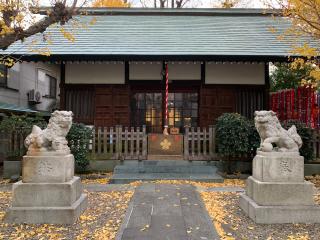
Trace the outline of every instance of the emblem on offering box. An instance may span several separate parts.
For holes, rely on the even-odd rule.
[[[169,140],[168,142],[168,139],[165,138],[164,140],[160,142],[161,148],[164,150],[169,150],[172,144]]]

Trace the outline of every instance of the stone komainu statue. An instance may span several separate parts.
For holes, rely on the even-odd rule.
[[[302,145],[302,139],[297,133],[296,127],[293,125],[290,129],[286,130],[282,127],[277,117],[275,112],[271,111],[255,111],[255,126],[260,136],[261,140],[260,148],[257,150],[267,152],[275,151],[277,149],[274,149],[272,143],[276,144],[278,148],[277,150],[281,152],[297,152]]]
[[[72,119],[73,113],[70,111],[54,111],[52,114],[46,129],[43,130],[34,124],[31,134],[29,134],[25,140],[25,145],[28,149],[28,153],[35,151],[49,152],[51,151],[60,152],[66,154],[70,153],[70,151],[66,137],[71,127],[72,123]]]

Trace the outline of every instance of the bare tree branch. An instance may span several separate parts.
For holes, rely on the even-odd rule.
[[[48,11],[48,15],[41,20],[33,24],[29,27],[25,29],[19,28],[15,28],[14,31],[11,31],[3,35],[0,39],[0,48],[3,50],[7,49],[10,45],[19,40],[23,40],[26,38],[35,34],[44,32],[49,26],[55,23],[59,23],[59,24],[63,25],[71,19],[74,15],[78,13],[79,9],[80,8],[76,8],[78,0],[73,0],[71,7],[67,6],[66,0],[62,1],[63,2],[58,1],[54,4],[52,8]],[[5,9],[2,13],[4,19],[7,18],[6,13]],[[12,12],[8,13],[10,19],[16,13]],[[8,19],[6,24],[8,26],[12,25],[11,24]]]

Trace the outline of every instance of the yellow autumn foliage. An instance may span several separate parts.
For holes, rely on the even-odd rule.
[[[304,64],[311,66],[313,69],[310,73],[310,77],[314,81],[306,80],[302,79],[301,83],[303,85],[307,84],[317,88],[319,88],[320,76],[320,72],[319,63],[317,59],[319,56],[319,44],[310,44],[308,39],[312,38],[317,41],[320,40],[320,0],[277,0],[278,4],[281,6],[284,16],[290,18],[292,25],[283,35],[289,35],[295,37],[290,54],[297,56],[301,56],[301,58],[294,58],[291,65],[293,69]],[[281,39],[285,41],[285,37],[282,36]]]
[[[95,0],[92,4],[93,7],[108,7],[123,8],[127,8],[131,6],[131,4],[126,1],[120,0]]]

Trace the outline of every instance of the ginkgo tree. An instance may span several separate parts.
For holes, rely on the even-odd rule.
[[[0,0],[0,48],[3,50],[7,49],[10,45],[19,40],[23,40],[35,34],[44,32],[49,26],[56,23],[62,25],[69,21],[74,15],[78,13],[80,8],[86,3],[86,1],[72,0],[51,0],[51,6],[46,8],[47,10],[45,16],[39,19],[37,12],[39,8],[44,1],[36,0]]]
[[[291,20],[292,26],[282,35],[285,35],[281,38],[285,41],[287,36],[294,37],[296,41],[292,46],[291,55],[301,56],[301,58],[295,58],[291,66],[294,69],[304,67],[304,65],[308,65],[314,69],[310,72],[310,76],[316,81],[307,80],[303,78],[301,84],[311,84],[315,87],[319,87],[320,78],[319,57],[320,51],[319,47],[320,39],[320,0],[277,0],[277,6],[282,7],[283,15]],[[313,42],[309,40],[312,38]]]
[[[92,4],[93,7],[119,7],[117,8],[124,7],[129,7],[132,5],[126,0],[94,0]]]

